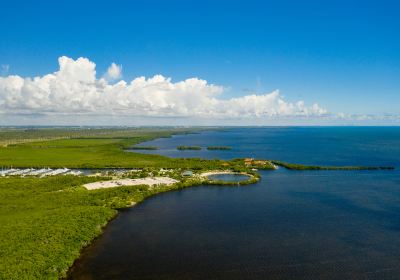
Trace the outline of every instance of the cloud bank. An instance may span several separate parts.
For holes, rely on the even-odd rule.
[[[192,78],[176,82],[161,75],[156,75],[150,78],[138,77],[129,82],[122,80],[112,83],[122,77],[122,67],[114,63],[109,67],[107,73],[100,78],[96,78],[96,64],[86,58],[73,59],[63,56],[58,59],[59,65],[59,71],[39,77],[26,78],[15,75],[0,78],[0,114],[7,115],[73,115],[139,117],[173,117],[233,119],[238,118],[274,118],[299,117],[304,118],[325,116],[328,111],[316,104],[307,107],[303,101],[287,102],[277,90],[266,94],[251,94],[236,98],[224,99],[220,97],[224,90],[222,86],[211,84],[204,80],[197,78]]]

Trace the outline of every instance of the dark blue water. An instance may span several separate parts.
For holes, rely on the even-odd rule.
[[[400,279],[400,174],[398,170],[390,171],[289,171],[280,169],[276,171],[261,171],[262,180],[253,185],[238,187],[203,186],[157,195],[122,213],[107,227],[103,236],[86,249],[70,274],[70,279]],[[313,164],[378,165],[391,165],[400,166],[400,128],[280,128],[276,129],[238,129],[231,132],[209,132],[198,135],[181,136],[154,141],[164,147],[174,147],[180,145],[228,145],[234,147],[233,151],[214,151],[212,156],[231,157],[252,156]],[[182,152],[161,150],[162,154],[170,153],[176,156]],[[202,157],[210,157],[211,151],[200,151]]]
[[[212,131],[188,135],[178,135],[171,138],[162,138],[140,144],[144,146],[158,146],[160,150],[140,151],[139,152],[165,155],[171,157],[188,157],[217,158],[228,159],[249,157],[282,160],[294,163],[325,165],[395,165],[400,166],[400,127],[291,127],[281,128],[237,128],[224,131]],[[198,151],[190,150],[180,151],[175,148],[181,145],[203,146],[203,150]],[[206,146],[230,146],[233,150],[206,150]]]

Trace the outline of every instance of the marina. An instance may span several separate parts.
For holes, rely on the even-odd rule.
[[[1,169],[0,173],[0,177],[18,176],[23,177],[27,176],[42,177],[61,175],[72,175],[77,176],[84,175],[84,172],[80,170],[77,170],[65,168],[57,169],[45,168],[37,169],[33,168],[19,169],[10,168],[8,169]]]

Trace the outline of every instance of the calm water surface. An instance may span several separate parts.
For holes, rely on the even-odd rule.
[[[297,163],[325,165],[400,165],[400,127],[291,127],[281,128],[237,128],[221,132],[217,131],[204,132],[199,134],[183,135],[178,135],[171,138],[163,138],[140,144],[144,146],[158,146],[160,150],[139,151],[145,153],[161,154],[172,157],[186,157],[219,158],[226,159],[252,157],[257,158],[273,159]],[[175,148],[181,145],[201,146],[204,150],[196,151],[190,150],[180,151]],[[206,150],[206,146],[230,146],[233,150]]]
[[[130,209],[124,211],[108,226],[103,235],[85,250],[69,275],[69,279],[400,279],[400,171],[392,171],[289,171],[280,169],[276,171],[263,171],[261,180],[257,184],[239,187],[203,186],[157,195]],[[259,129],[236,129],[224,132],[211,132],[156,140],[144,145],[158,145],[163,148],[157,152],[171,156],[182,156],[182,152],[174,149],[177,145],[223,145],[232,146],[234,150],[226,151],[183,151],[189,156],[234,158],[248,156],[277,159],[310,164],[379,165],[391,165],[400,166],[400,128],[265,128]]]

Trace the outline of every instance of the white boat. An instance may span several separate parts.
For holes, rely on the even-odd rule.
[[[34,169],[29,173],[26,175],[32,176],[36,176],[40,174],[48,171],[48,169],[43,168],[41,169]]]
[[[8,175],[13,176],[21,175],[20,174],[22,171],[23,173],[23,170],[17,169],[15,169],[15,171],[8,173]]]
[[[71,175],[78,176],[83,174],[83,172],[78,170],[77,171],[71,170],[68,172],[63,174],[66,175]]]
[[[8,175],[8,174],[13,172],[17,170],[12,168],[11,169],[7,169],[0,171],[0,176],[4,176]]]
[[[23,171],[19,174],[22,175],[27,175],[28,174],[33,170],[35,169],[29,168],[27,169],[21,170]]]
[[[35,176],[42,175],[50,171],[52,169],[47,168],[43,168],[38,170],[36,170],[38,171],[34,173]]]
[[[0,176],[2,177],[9,176],[37,176],[44,177],[48,176],[65,175],[71,175],[78,176],[84,174],[82,171],[77,170],[73,170],[66,168],[53,169],[47,168],[36,169],[32,168],[24,169],[16,169],[12,168],[12,169],[1,170],[0,172]]]
[[[62,168],[64,169],[58,169],[54,170],[51,172],[45,175],[49,176],[53,176],[58,175],[65,173],[66,173],[70,170],[66,168]]]
[[[51,173],[54,171],[52,169],[48,168],[47,171],[41,173],[40,176],[41,177],[51,176]]]

